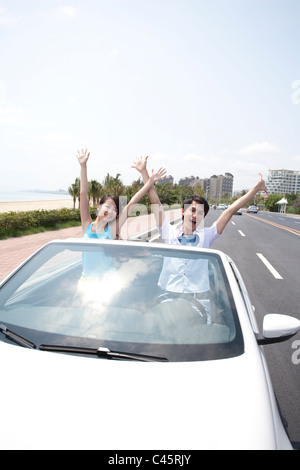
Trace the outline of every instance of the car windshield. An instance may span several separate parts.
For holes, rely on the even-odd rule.
[[[165,357],[170,361],[187,361],[221,359],[243,354],[243,340],[235,305],[220,255],[216,252],[191,248],[167,247],[161,244],[85,240],[69,242],[51,242],[29,260],[24,266],[5,282],[0,291],[0,323],[39,346],[40,344],[99,348]],[[198,272],[197,279],[186,281],[185,276]]]

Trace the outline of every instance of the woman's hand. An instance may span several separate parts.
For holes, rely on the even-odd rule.
[[[85,152],[82,148],[81,151],[78,150],[76,155],[79,163],[81,165],[86,164],[86,163],[88,160],[90,153],[89,151],[88,153],[86,148]]]
[[[153,169],[150,178],[153,184],[157,183],[156,182],[161,180],[165,178],[166,176],[166,172],[165,168],[162,168],[162,167],[156,172],[155,173]]]

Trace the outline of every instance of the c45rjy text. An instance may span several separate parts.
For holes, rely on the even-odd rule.
[[[108,464],[115,465],[132,465],[138,468],[142,464],[148,465],[148,463],[156,465],[177,465],[182,466],[188,464],[190,459],[191,455],[179,454],[154,454],[150,457],[132,456],[122,456],[118,454],[113,455],[115,456],[108,457]]]

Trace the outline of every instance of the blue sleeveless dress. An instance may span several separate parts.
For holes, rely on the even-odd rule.
[[[83,268],[82,277],[101,277],[105,272],[111,268],[112,262],[111,258],[107,256],[104,252],[103,248],[99,247],[93,252],[83,252]],[[104,239],[113,239],[111,229],[109,223],[103,232],[96,233],[92,231],[92,222],[86,229],[83,238]]]

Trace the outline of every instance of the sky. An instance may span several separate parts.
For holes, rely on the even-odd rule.
[[[80,148],[89,149],[88,178],[102,182],[107,173],[113,176],[119,175],[125,185],[129,185],[140,176],[131,166],[136,157],[149,155],[148,170],[164,167],[177,183],[180,178],[191,175],[206,178],[228,172],[234,175],[234,190],[248,189],[256,183],[260,171],[266,179],[270,169],[300,170],[300,0],[0,0],[0,191],[31,189],[67,189],[81,173],[75,152]]]

